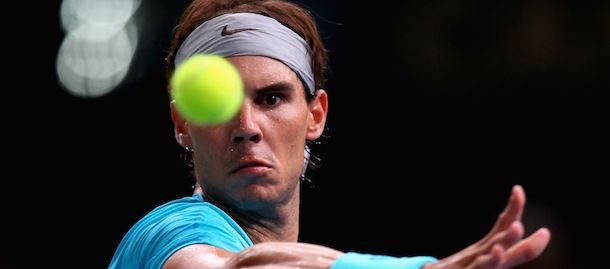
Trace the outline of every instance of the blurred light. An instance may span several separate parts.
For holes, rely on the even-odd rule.
[[[124,81],[136,51],[138,40],[138,30],[136,25],[132,23],[131,19],[140,4],[140,0],[64,0],[62,4],[60,14],[61,25],[66,34],[57,55],[56,70],[59,82],[70,94],[80,97],[91,98],[102,96],[112,91]]]

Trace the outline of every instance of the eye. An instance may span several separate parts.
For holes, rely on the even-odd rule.
[[[273,106],[279,103],[281,100],[282,99],[280,94],[276,93],[270,93],[263,96],[263,100],[264,104],[269,106]]]

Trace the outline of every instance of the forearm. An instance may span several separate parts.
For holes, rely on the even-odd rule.
[[[281,268],[326,269],[330,268],[337,258],[345,253],[331,248],[318,245],[303,243],[267,242],[257,244],[237,253],[227,260],[226,264],[226,268],[234,269],[241,268]]]
[[[244,250],[231,257],[227,263],[228,268],[289,268],[332,269],[375,269],[380,268],[391,269],[395,268],[408,269],[420,269],[424,264],[436,261],[436,258],[427,256],[405,257],[397,257],[381,255],[363,254],[350,252],[346,253],[330,248],[318,245],[303,243],[293,243],[269,242],[255,245]]]
[[[163,269],[217,268],[228,269],[240,269],[244,268],[253,269],[275,269],[288,269],[293,268],[308,269],[420,269],[424,264],[436,261],[436,258],[427,256],[399,257],[356,253],[352,252],[345,253],[325,246],[305,243],[285,242],[266,242],[253,245],[236,253],[209,245],[201,244],[196,244],[185,247],[173,254],[164,264]]]

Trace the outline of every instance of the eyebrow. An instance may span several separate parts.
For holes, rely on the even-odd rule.
[[[270,92],[282,92],[295,91],[295,87],[291,84],[293,83],[283,82],[277,82],[279,83],[274,83],[256,90],[254,91],[258,94],[262,94]]]

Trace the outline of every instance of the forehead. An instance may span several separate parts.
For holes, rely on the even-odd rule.
[[[227,58],[239,71],[245,84],[247,85],[251,84],[260,85],[260,87],[275,83],[301,83],[294,71],[283,63],[275,59],[263,56],[232,56]]]

